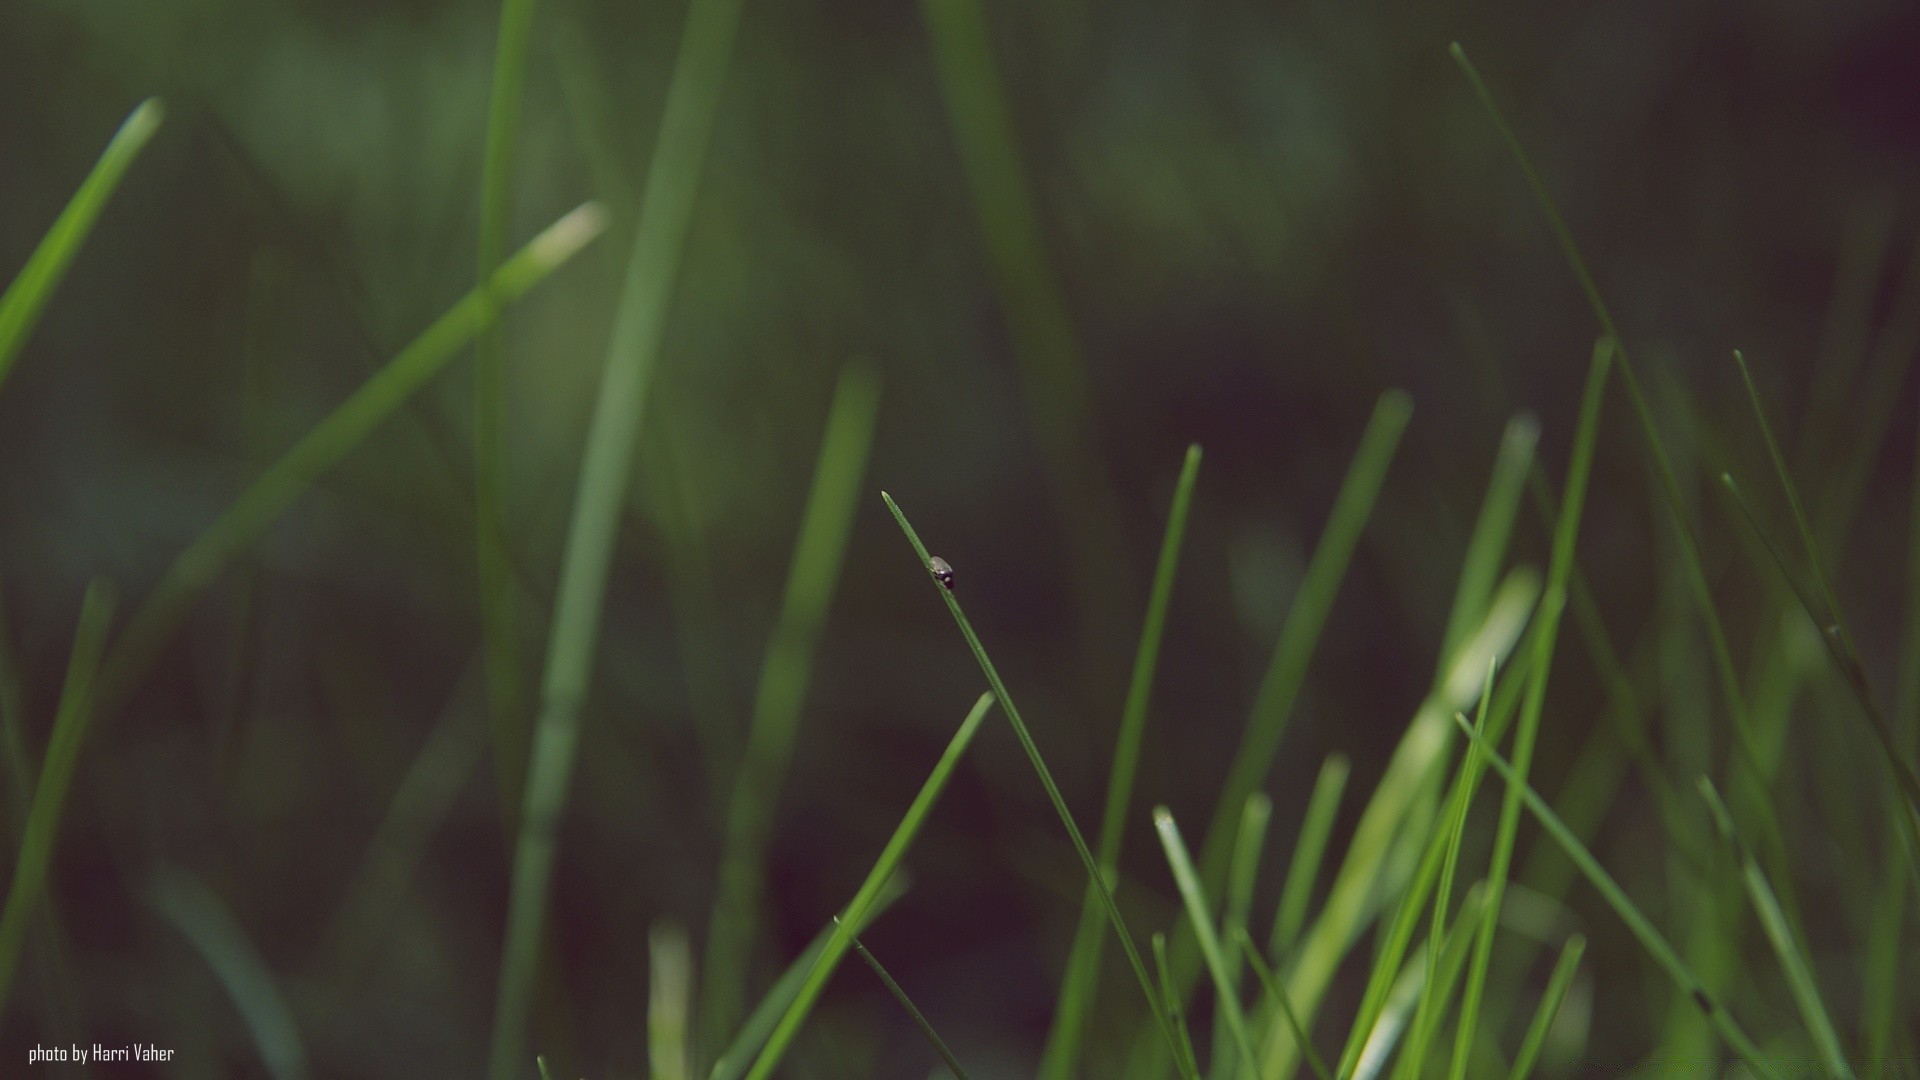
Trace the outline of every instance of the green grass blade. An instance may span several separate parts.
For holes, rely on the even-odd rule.
[[[765,854],[777,799],[797,738],[817,644],[840,574],[873,435],[879,396],[877,374],[868,365],[855,363],[842,372],[830,410],[791,564],[778,620],[764,658],[743,757],[732,788],[719,879],[703,964],[702,1041],[708,1053],[716,1053],[735,1029],[742,1011],[747,973],[760,906]]]
[[[1498,578],[1519,504],[1529,476],[1538,439],[1538,424],[1529,414],[1514,417],[1506,427],[1489,484],[1462,565],[1439,656],[1443,664],[1450,660],[1482,619]]]
[[[1652,959],[1682,993],[1690,996],[1724,1039],[1757,1075],[1768,1077],[1776,1075],[1759,1050],[1723,1006],[1706,988],[1664,937],[1578,838],[1531,787],[1521,785],[1510,764],[1462,722],[1458,727],[1479,746],[1488,764],[1511,786],[1521,790],[1525,806],[1618,915]]]
[[[1177,1037],[1175,1051],[1177,1071],[1187,1080],[1197,1080],[1199,1074],[1196,1056],[1180,1002],[1182,996],[1175,992],[1167,956],[1167,944],[1165,934],[1157,931],[1151,935],[1151,946],[1160,992],[1166,1002]]]
[[[1225,909],[1220,932],[1225,972],[1230,983],[1238,986],[1241,966],[1239,951],[1230,944],[1247,925],[1265,836],[1271,815],[1271,800],[1261,791],[1248,796],[1233,848],[1234,856],[1230,864]],[[1223,1010],[1216,1009],[1210,1075],[1215,1080],[1228,1080],[1232,1075],[1232,1033]]]
[[[1030,733],[1005,688],[1003,682],[950,588],[943,587],[929,575],[930,581],[940,593],[986,677],[1066,831],[1103,906],[1170,1050],[1177,1046],[1176,1036],[1103,874],[1092,855]],[[931,555],[891,496],[883,491],[882,497],[920,559],[922,568],[929,567]]]
[[[1587,939],[1575,933],[1566,943],[1551,973],[1548,984],[1528,1029],[1509,1075],[1509,1080],[1525,1080],[1533,1074],[1533,1069],[1552,1023],[1559,1011],[1585,949]]]
[[[742,0],[694,0],[687,17],[642,198],[640,214],[585,447],[556,599],[515,857],[490,1057],[490,1080],[510,1080],[524,1058],[528,1009],[544,922],[559,814],[570,780],[578,738],[579,710],[587,692],[616,529],[626,497],[628,475],[698,189],[741,14]]]
[[[1297,941],[1320,870],[1350,769],[1350,760],[1344,755],[1336,753],[1326,758],[1316,779],[1293,851],[1271,933],[1268,951],[1276,959],[1290,955]]]
[[[514,572],[506,549],[504,348],[499,329],[500,312],[494,310],[475,337],[474,483],[476,550],[489,709],[493,719],[497,781],[509,831],[522,796],[529,725],[516,629]],[[505,256],[513,190],[512,162],[536,0],[502,0],[492,76],[481,180],[476,280],[487,282]]]
[[[1407,1015],[1415,1010],[1416,1000],[1435,999],[1437,1012],[1445,1012],[1477,935],[1478,922],[1483,911],[1484,882],[1478,882],[1466,893],[1455,923],[1446,934],[1436,963],[1429,965],[1425,958],[1407,961],[1392,985],[1384,1007],[1372,1021],[1353,1071],[1348,1075],[1354,1080],[1373,1080],[1384,1068],[1406,1026]]]
[[[176,559],[120,635],[102,667],[97,702],[100,711],[112,712],[147,671],[195,598],[297,500],[315,479],[334,466],[463,350],[489,316],[479,288],[466,295],[309,432],[259,478]],[[496,306],[518,298],[568,260],[603,230],[605,217],[597,204],[588,203],[560,218],[499,267],[490,283]]]
[[[1215,983],[1217,1009],[1224,1013],[1229,1031],[1249,1074],[1257,1075],[1258,1064],[1247,1029],[1244,1013],[1235,984],[1213,926],[1212,909],[1173,817],[1165,806],[1154,809],[1153,819],[1205,963]]]
[[[691,1007],[693,968],[690,943],[685,928],[675,922],[655,922],[649,933],[650,976],[648,1006],[648,1052],[651,1080],[688,1080],[692,1075]]]
[[[876,974],[896,1000],[910,1016],[943,1061],[958,1080],[967,1080],[968,1075],[960,1065],[951,1050],[908,996],[873,954],[850,932],[852,947]]]
[[[993,703],[995,696],[989,692],[978,699],[902,818],[876,862],[847,907],[844,920],[838,920],[821,953],[759,1053],[747,1075],[747,1080],[766,1080],[778,1066],[792,1040],[851,943],[852,932],[865,923],[868,912],[898,866]]]
[[[95,680],[115,600],[113,586],[99,578],[90,584],[82,602],[78,628],[45,754],[28,813],[4,907],[0,912],[0,1009],[5,1006],[29,927],[42,898],[58,832],[61,814],[85,738]]]
[[[292,1013],[264,961],[246,937],[245,932],[210,887],[181,870],[168,868],[157,874],[150,887],[151,903],[193,943],[221,982],[250,1031],[268,1074],[278,1080],[301,1080],[310,1074],[305,1051]]]
[[[1202,452],[1197,444],[1189,446],[1178,481],[1164,532],[1118,734],[1096,849],[1103,875],[1118,867],[1127,810],[1130,805],[1161,642]],[[1084,900],[1039,1072],[1041,1080],[1065,1080],[1075,1074],[1085,1025],[1098,983],[1104,938],[1099,898],[1090,884]]]
[[[1729,811],[1709,779],[1702,775],[1697,785],[1711,812],[1718,831],[1735,856],[1750,899],[1788,979],[1789,986],[1809,1032],[1833,1075],[1852,1076],[1851,1069],[1803,948],[1786,919],[1770,883],[1737,834]]]
[[[136,107],[122,123],[91,171],[0,298],[0,386],[4,385],[22,347],[124,174],[157,129],[165,114],[161,100],[151,97]]]
[[[820,930],[801,954],[793,960],[743,1024],[724,1054],[717,1059],[708,1074],[708,1080],[739,1080],[797,996],[835,933],[839,920],[838,916]],[[887,880],[868,906],[864,917],[855,928],[856,932],[873,922],[905,892],[905,871],[899,871]]]
[[[1298,1046],[1302,1048],[1309,1066],[1318,1080],[1332,1080],[1332,1076],[1311,1041],[1289,999],[1284,988],[1278,981],[1244,928],[1238,928],[1237,941],[1266,994],[1274,1000],[1277,1012],[1284,1018]]]
[[[1559,520],[1556,525],[1546,587],[1539,611],[1526,692],[1515,737],[1514,764],[1518,782],[1507,790],[1497,829],[1480,931],[1466,976],[1451,1071],[1454,1080],[1462,1080],[1478,1019],[1478,1012],[1517,833],[1521,789],[1525,788],[1535,746],[1560,618],[1566,606],[1567,588],[1592,464],[1605,385],[1615,349],[1611,338],[1602,338],[1595,346],[1583,395]]]
[[[542,1080],[553,1080],[545,1060],[544,1056],[536,1056],[536,1063]]]

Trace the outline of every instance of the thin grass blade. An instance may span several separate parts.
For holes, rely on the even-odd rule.
[[[1566,942],[1551,974],[1545,991],[1528,1029],[1509,1075],[1509,1080],[1525,1080],[1530,1077],[1549,1030],[1558,1013],[1585,949],[1586,939],[1576,933]]]
[[[1227,892],[1219,936],[1227,980],[1235,986],[1239,985],[1241,965],[1239,950],[1230,945],[1247,926],[1260,858],[1271,813],[1271,801],[1263,792],[1256,792],[1248,797],[1233,847],[1234,855],[1229,868]],[[1234,1075],[1232,1034],[1225,1011],[1216,1009],[1210,1068],[1211,1080],[1228,1080]]]
[[[691,1026],[693,983],[693,966],[690,942],[685,927],[670,921],[659,921],[649,931],[648,1056],[652,1080],[688,1080],[692,1075],[692,1037]]]
[[[1346,755],[1335,753],[1326,758],[1316,779],[1295,845],[1271,932],[1268,953],[1277,960],[1291,954],[1304,922],[1313,888],[1325,859],[1326,849],[1350,769],[1350,762]]]
[[[1177,1037],[1177,1044],[1175,1048],[1176,1069],[1185,1080],[1198,1080],[1199,1074],[1196,1055],[1180,1002],[1182,997],[1174,991],[1167,955],[1167,943],[1165,934],[1157,931],[1151,935],[1151,947],[1161,994],[1166,1002]]]
[[[877,959],[864,945],[857,936],[850,933],[851,946],[876,974],[896,1000],[910,1016],[943,1061],[958,1080],[967,1080],[967,1075],[946,1043],[937,1033],[923,1014]]]
[[[1278,981],[1244,928],[1240,928],[1236,940],[1266,994],[1274,1000],[1277,1010],[1289,1027],[1297,1045],[1302,1048],[1308,1064],[1318,1080],[1332,1080],[1332,1075],[1312,1043],[1289,999],[1284,988]]]
[[[1214,929],[1212,908],[1171,813],[1164,806],[1154,809],[1153,819],[1205,963],[1215,983],[1217,1009],[1224,1013],[1234,1043],[1250,1075],[1258,1075],[1258,1063],[1247,1029],[1244,1013],[1235,984]]]

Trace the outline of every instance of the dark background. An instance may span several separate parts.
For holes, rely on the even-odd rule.
[[[721,835],[697,724],[741,737],[837,371],[855,354],[876,360],[885,385],[866,487],[778,812],[759,986],[848,898],[982,681],[877,495],[889,489],[942,556],[1083,825],[1095,825],[1125,677],[1173,479],[1190,440],[1207,451],[1157,689],[1128,860],[1144,927],[1170,921],[1172,894],[1143,809],[1159,801],[1197,823],[1209,811],[1288,601],[1376,397],[1404,387],[1416,411],[1319,650],[1273,777],[1273,851],[1256,910],[1268,910],[1308,787],[1328,751],[1356,758],[1342,835],[1429,680],[1460,556],[1507,415],[1536,412],[1549,473],[1560,476],[1595,323],[1507,151],[1445,50],[1457,38],[1479,63],[1568,217],[1666,421],[1743,660],[1753,612],[1769,599],[1707,479],[1731,459],[1764,481],[1730,348],[1744,348],[1792,444],[1822,355],[1823,327],[1841,252],[1884,243],[1880,313],[1909,258],[1920,152],[1920,10],[1896,3],[1114,3],[985,4],[1048,248],[1086,357],[1100,468],[1120,506],[1107,608],[1075,599],[1075,551],[1040,457],[919,11],[907,3],[748,4],[651,398],[552,895],[569,1022],[536,1030],[571,1076],[642,1073],[648,926],[669,917],[702,932]],[[19,267],[128,109],[150,93],[167,99],[167,124],[127,177],[0,395],[0,586],[32,738],[44,741],[85,582],[104,574],[132,601],[262,467],[470,286],[496,5],[5,0],[0,6],[0,275]],[[83,1041],[148,1041],[180,1050],[179,1076],[257,1075],[246,1033],[204,962],[141,898],[158,867],[182,866],[212,887],[283,982],[320,1076],[474,1075],[486,1052],[508,871],[482,717],[471,499],[471,365],[459,362],[313,491],[195,611],[128,708],[94,725],[74,784],[52,877]],[[1078,869],[1017,745],[993,718],[910,857],[917,885],[868,940],[981,1075],[1024,1073],[1043,1037],[1078,900]],[[679,4],[555,0],[540,6],[517,159],[514,243],[589,196],[629,205],[646,165],[684,10]],[[535,596],[550,597],[626,241],[618,228],[509,314],[511,546]],[[1581,550],[1615,634],[1632,643],[1655,609],[1667,546],[1639,432],[1614,388]],[[1899,406],[1839,581],[1872,665],[1886,666],[1897,635],[1914,410]],[[326,936],[402,779],[440,723],[451,723],[451,799],[346,968]],[[829,995],[794,1066],[818,1076],[916,1074],[926,1049],[862,970],[848,968]],[[1537,774],[1551,791],[1597,711],[1590,666],[1563,644]],[[1606,926],[1592,1048],[1629,1057],[1647,1044],[1647,1020],[1605,992],[1636,946]],[[0,1019],[0,1066],[61,1032],[31,962]],[[698,561],[669,549],[656,514],[671,469],[688,496]],[[611,160],[591,160],[569,92],[610,101]],[[1648,844],[1631,815],[1597,850],[1629,859]],[[1516,556],[1544,565],[1544,530],[1523,511]],[[529,657],[544,644],[545,606],[531,615]]]

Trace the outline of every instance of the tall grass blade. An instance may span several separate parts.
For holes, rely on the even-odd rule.
[[[513,571],[506,548],[505,473],[506,466],[504,349],[497,310],[493,310],[475,338],[474,496],[477,564],[489,707],[493,720],[497,780],[509,830],[522,795],[529,724],[517,636]],[[477,252],[477,281],[487,282],[505,256],[513,190],[513,157],[536,0],[502,0],[492,76],[481,180],[481,200]]]
[[[99,215],[129,167],[158,128],[165,114],[159,98],[149,98],[136,107],[125,119],[86,178],[0,298],[0,387],[4,382],[44,308],[91,231]]]
[[[1178,1046],[1176,1035],[1103,874],[1090,851],[1028,729],[1007,692],[1003,682],[950,588],[946,588],[934,583],[986,677],[1066,831],[1103,906],[1170,1050]],[[931,555],[891,496],[883,491],[882,497],[925,568],[930,565]]]
[[[1298,1046],[1302,1048],[1309,1066],[1318,1080],[1332,1080],[1332,1076],[1311,1041],[1290,1001],[1284,988],[1278,981],[1244,928],[1238,928],[1237,943],[1267,995],[1274,999],[1277,1012],[1284,1018]]]
[[[1096,851],[1104,877],[1116,872],[1122,848],[1125,822],[1132,795],[1158,657],[1201,456],[1199,445],[1189,445],[1169,511],[1115,746]],[[1088,885],[1039,1072],[1041,1080],[1066,1080],[1076,1072],[1084,1029],[1099,979],[1104,941],[1100,903],[1094,885]]]
[[[876,974],[896,1000],[910,1016],[943,1061],[958,1080],[968,1080],[968,1076],[950,1049],[921,1012],[873,954],[853,935],[851,939],[852,947]]]
[[[1444,944],[1439,947],[1437,961],[1430,964],[1424,959],[1408,960],[1392,983],[1384,1006],[1365,1028],[1355,1027],[1354,1039],[1365,1033],[1357,1060],[1350,1073],[1343,1074],[1354,1080],[1372,1080],[1381,1073],[1406,1027],[1408,1015],[1416,1011],[1416,1001],[1434,1000],[1436,1010],[1444,1014],[1469,955],[1484,908],[1484,882],[1478,882],[1466,893],[1455,924],[1444,934]]]
[[[1585,949],[1586,939],[1576,933],[1566,942],[1549,978],[1548,984],[1528,1029],[1509,1075],[1509,1080],[1524,1080],[1533,1075],[1533,1069],[1551,1026],[1559,1011]]]
[[[708,1053],[716,1053],[737,1025],[742,1010],[747,970],[759,915],[765,855],[777,799],[798,733],[816,647],[839,577],[871,443],[878,406],[878,376],[870,366],[857,362],[842,372],[830,410],[790,568],[780,613],[764,658],[743,758],[732,789],[718,885],[703,964],[702,1039]]]
[[[1697,785],[1711,812],[1720,835],[1733,853],[1750,899],[1788,979],[1788,983],[1809,1032],[1833,1076],[1852,1076],[1851,1070],[1805,952],[1785,918],[1772,886],[1737,834],[1729,811],[1708,777],[1701,776]]]
[[[1521,790],[1525,787],[1536,741],[1560,618],[1566,606],[1567,588],[1592,465],[1604,390],[1614,351],[1613,339],[1604,337],[1595,346],[1583,395],[1559,520],[1556,525],[1546,587],[1538,616],[1526,693],[1515,737],[1513,760],[1518,782],[1507,790],[1497,830],[1480,930],[1466,977],[1451,1072],[1454,1080],[1464,1078],[1468,1054],[1473,1040],[1494,935],[1508,877],[1517,832]]]
[[[264,473],[174,561],[115,642],[102,667],[96,701],[99,711],[111,713],[149,669],[195,598],[293,504],[314,480],[338,463],[375,428],[459,354],[489,317],[481,288],[467,294],[327,416]],[[521,296],[573,256],[604,228],[604,215],[597,204],[587,203],[559,219],[502,265],[489,282],[496,307]]]
[[[44,892],[64,804],[86,734],[96,674],[115,601],[114,589],[104,579],[92,581],[83,599],[78,627],[58,705],[0,918],[0,1009],[5,1006],[27,933]]]
[[[545,915],[559,814],[569,785],[578,738],[579,710],[587,692],[612,550],[652,373],[657,363],[667,315],[740,18],[742,0],[693,0],[685,25],[642,198],[640,214],[583,457],[555,606],[515,858],[490,1057],[491,1080],[511,1080],[525,1054],[527,1014]]]
[[[788,1004],[746,1076],[748,1080],[764,1080],[773,1073],[850,944],[853,932],[865,923],[868,914],[907,851],[996,698],[988,692],[977,700],[892,834],[886,846],[846,909],[844,919],[836,919],[832,932],[792,1001]]]
[[[305,1049],[291,1011],[264,962],[241,927],[210,887],[180,869],[164,868],[150,884],[150,902],[192,942],[219,979],[249,1029],[267,1071],[276,1080],[302,1080],[310,1074]]]
[[[1769,1077],[1777,1074],[1722,1004],[1712,996],[1660,932],[1544,800],[1531,787],[1519,785],[1516,773],[1503,757],[1462,722],[1456,721],[1467,737],[1479,745],[1487,761],[1510,786],[1520,788],[1525,806],[1616,913],[1650,956],[1683,994],[1689,995],[1721,1036],[1758,1076]]]
[[[1277,960],[1290,955],[1298,938],[1321,866],[1350,769],[1350,762],[1346,755],[1335,753],[1326,758],[1314,784],[1291,858],[1270,936],[1268,953]]]
[[[1213,926],[1212,908],[1171,813],[1164,806],[1154,809],[1153,819],[1207,968],[1213,979],[1216,992],[1216,1008],[1223,1012],[1235,1046],[1244,1062],[1249,1075],[1257,1075],[1258,1064],[1247,1029],[1244,1013],[1235,984]]]

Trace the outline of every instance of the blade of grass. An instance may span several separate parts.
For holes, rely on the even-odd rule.
[[[953,592],[936,581],[935,585],[978,662],[1062,823],[1103,906],[1170,1050],[1177,1048],[1175,1034],[1101,870],[1094,859],[1030,733]],[[928,566],[932,556],[890,495],[882,490],[882,497],[918,556],[923,569]]]
[[[1808,1031],[1833,1075],[1852,1076],[1852,1072],[1802,946],[1786,919],[1770,883],[1735,831],[1731,815],[1708,777],[1698,778],[1699,791],[1711,811],[1717,830],[1736,858],[1751,902],[1775,951]]]
[[[1207,968],[1215,984],[1217,1010],[1224,1013],[1230,1034],[1249,1074],[1258,1075],[1258,1063],[1247,1030],[1245,1018],[1233,977],[1229,970],[1214,929],[1212,909],[1172,815],[1165,806],[1155,807],[1153,819]]]
[[[338,463],[374,429],[461,352],[487,317],[480,288],[466,295],[308,433],[253,483],[176,559],[118,637],[101,670],[96,700],[99,712],[111,713],[147,672],[194,599],[283,513],[316,478]],[[518,298],[567,261],[602,230],[605,218],[597,204],[587,203],[556,221],[499,268],[490,283],[496,306]]]
[[[586,442],[554,611],[514,865],[490,1059],[490,1080],[510,1080],[524,1057],[528,1009],[545,915],[559,813],[569,785],[578,738],[579,710],[587,692],[612,549],[653,370],[657,365],[665,323],[741,14],[742,0],[694,0],[687,16],[648,173],[632,249]]]
[[[1166,1002],[1178,1040],[1175,1050],[1177,1070],[1182,1077],[1190,1078],[1199,1076],[1197,1059],[1180,1003],[1182,995],[1175,993],[1168,963],[1166,935],[1157,931],[1151,935],[1151,947],[1161,994]]]
[[[1520,804],[1519,795],[1529,775],[1560,618],[1566,607],[1568,582],[1591,470],[1605,385],[1615,352],[1612,337],[1602,337],[1595,346],[1583,394],[1559,519],[1556,525],[1546,587],[1539,611],[1526,692],[1515,737],[1514,762],[1518,783],[1506,790],[1493,849],[1481,926],[1463,988],[1460,1017],[1450,1075],[1455,1080],[1463,1078],[1478,1018],[1492,944],[1516,841]]]
[[[1259,952],[1245,928],[1238,928],[1237,941],[1266,994],[1274,1000],[1277,1012],[1285,1019],[1298,1045],[1302,1048],[1310,1068],[1319,1080],[1332,1080],[1332,1076],[1311,1041],[1284,990]]]
[[[1520,500],[1532,467],[1538,439],[1538,425],[1532,416],[1523,413],[1509,420],[1462,566],[1439,654],[1442,664],[1451,659],[1469,634],[1479,625],[1496,584]]]
[[[716,1060],[708,1075],[708,1080],[737,1080],[744,1075],[753,1058],[795,999],[835,933],[837,917],[821,929],[802,953],[792,961],[740,1028],[725,1053]],[[872,923],[906,891],[906,871],[897,871],[874,897],[856,931]]]
[[[1530,786],[1523,786],[1506,760],[1463,723],[1455,721],[1468,738],[1478,745],[1488,764],[1511,786],[1519,789],[1528,810],[1614,910],[1648,954],[1683,994],[1689,994],[1722,1038],[1757,1075],[1768,1077],[1776,1075],[1756,1046],[1718,1000],[1710,994],[1671,945],[1578,838]]]
[[[1337,752],[1326,757],[1314,785],[1290,862],[1270,937],[1269,954],[1277,959],[1288,956],[1292,952],[1305,917],[1350,770],[1350,760]]]
[[[693,970],[690,942],[685,928],[674,921],[658,921],[649,931],[650,976],[648,1006],[648,1054],[651,1080],[688,1080],[692,1075],[691,1007]]]
[[[475,336],[474,458],[475,535],[482,636],[485,651],[489,710],[493,719],[496,777],[510,835],[522,795],[529,729],[517,631],[514,573],[506,547],[505,474],[506,463],[504,346],[500,334],[500,311],[488,310],[484,324]],[[482,169],[477,254],[477,281],[487,282],[505,257],[513,189],[513,159],[536,0],[502,0],[492,76]]]
[[[1475,938],[1484,900],[1484,882],[1476,882],[1463,893],[1461,904],[1451,927],[1446,929],[1441,938],[1436,960],[1422,983],[1420,1009],[1431,1012],[1435,1022],[1428,1029],[1429,1035],[1437,1033],[1439,1021],[1448,1011]],[[1415,1042],[1402,1051],[1395,1072],[1395,1077],[1406,1080],[1422,1075],[1431,1039],[1425,1043]],[[1368,1052],[1362,1051],[1362,1063],[1367,1064]]]
[[[1271,801],[1263,792],[1256,792],[1248,797],[1234,844],[1234,856],[1230,864],[1225,909],[1219,936],[1222,942],[1231,942],[1247,925],[1260,857],[1271,812]],[[1232,1034],[1225,1011],[1216,1009],[1209,1077],[1213,1080],[1229,1080],[1232,1076]],[[1227,945],[1221,950],[1228,982],[1238,986],[1241,966],[1238,950]]]
[[[744,753],[732,789],[717,890],[706,944],[701,1018],[702,1042],[708,1053],[717,1053],[739,1022],[761,901],[765,857],[777,799],[798,734],[817,643],[839,578],[873,434],[880,393],[873,368],[857,362],[842,371],[831,406],[775,629],[765,654]]]
[[[114,604],[114,589],[104,579],[92,581],[82,601],[78,628],[38,780],[34,791],[4,908],[0,910],[0,1009],[5,1006],[28,930],[43,896],[63,808],[86,734],[95,679]]]
[[[870,909],[909,848],[960,759],[996,699],[992,693],[984,693],[975,703],[905,814],[847,908],[844,920],[836,919],[832,932],[794,997],[781,1016],[747,1074],[747,1080],[765,1080],[776,1070],[788,1047],[849,946],[854,928],[862,926]]]
[[[292,1013],[267,966],[229,910],[206,884],[177,868],[165,868],[150,882],[149,901],[189,939],[214,971],[248,1027],[268,1074],[279,1080],[300,1080],[310,1074],[305,1051]]]
[[[1354,1080],[1371,1080],[1383,1070],[1406,1024],[1407,1014],[1415,1008],[1415,998],[1437,1000],[1440,1012],[1448,1006],[1477,934],[1478,922],[1484,911],[1484,882],[1477,882],[1465,896],[1456,922],[1447,932],[1431,977],[1425,959],[1409,960],[1393,982],[1384,1007],[1370,1023],[1366,1033],[1358,1059],[1350,1076]]]
[[[1585,949],[1586,939],[1576,933],[1568,939],[1550,975],[1547,987],[1530,1024],[1509,1075],[1509,1080],[1525,1080],[1533,1074],[1533,1068],[1553,1021],[1558,1013]]]
[[[967,1075],[948,1046],[885,968],[854,934],[849,931],[852,947],[876,974],[896,1000],[910,1016],[943,1061],[958,1080],[967,1080]],[[840,921],[835,917],[836,925]]]
[[[125,119],[86,178],[0,298],[0,386],[4,383],[35,324],[125,173],[157,129],[165,114],[159,98],[149,98],[136,107]]]
[[[1199,444],[1189,445],[1174,494],[1163,537],[1118,733],[1096,849],[1103,877],[1110,877],[1117,869],[1124,837],[1124,827],[1134,785],[1157,662],[1201,456]],[[1104,941],[1100,903],[1092,884],[1087,889],[1038,1075],[1044,1080],[1066,1080],[1076,1074],[1083,1033],[1099,979]]]

